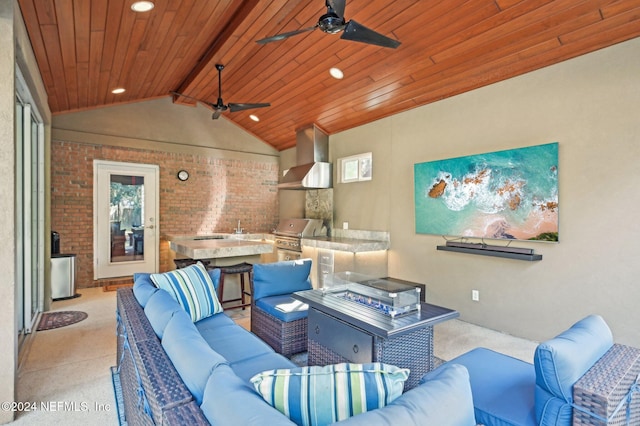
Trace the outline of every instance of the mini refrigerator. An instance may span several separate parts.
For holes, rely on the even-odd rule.
[[[56,300],[76,297],[75,292],[76,270],[76,254],[51,254],[51,289],[52,299]]]

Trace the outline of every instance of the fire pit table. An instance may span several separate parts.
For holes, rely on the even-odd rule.
[[[308,324],[308,365],[324,365],[345,362],[363,363],[368,362],[382,362],[411,370],[405,385],[405,391],[417,386],[422,376],[434,368],[433,349],[433,326],[438,323],[458,317],[457,311],[420,301],[420,288],[350,272],[342,272],[326,276],[322,289],[310,290],[294,293],[293,297],[309,305]]]

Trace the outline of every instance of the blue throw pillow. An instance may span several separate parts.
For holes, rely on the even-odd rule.
[[[355,364],[351,363],[342,363],[333,365],[302,367],[291,369],[280,369],[265,371],[254,376],[250,380],[263,399],[291,419],[294,423],[314,426],[319,425],[326,425],[349,418],[355,415],[383,407],[402,395],[404,385],[410,370],[380,363]]]
[[[164,273],[158,274],[151,274],[151,279],[156,286],[167,291],[183,308],[189,315],[194,323],[202,319],[223,311],[222,306],[217,297],[215,286],[210,275],[201,263],[198,263],[187,267]]]
[[[308,290],[312,288],[310,278],[310,274],[312,262],[311,259],[295,260],[253,265],[253,293],[254,301],[269,296],[288,294],[298,291]]]

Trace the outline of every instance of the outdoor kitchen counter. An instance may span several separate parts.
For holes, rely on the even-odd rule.
[[[193,259],[212,259],[236,257],[255,256],[273,252],[273,244],[263,238],[263,234],[220,234],[211,236],[193,236],[189,237],[171,236],[166,236],[170,249],[174,251],[178,254]]]
[[[352,252],[354,253],[376,251],[389,249],[389,241],[369,240],[340,237],[312,237],[310,238],[303,238],[302,243],[303,247],[309,247],[332,250]]]
[[[303,247],[307,247],[356,253],[386,250],[390,249],[390,238],[388,232],[380,231],[354,230],[334,229],[331,237],[317,237],[303,238],[302,243]]]

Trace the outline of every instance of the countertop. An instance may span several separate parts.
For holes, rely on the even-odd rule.
[[[258,255],[273,252],[273,246],[270,242],[257,240],[231,238],[195,239],[190,239],[180,239],[170,240],[170,249],[181,255],[194,259],[208,259]]]
[[[204,235],[164,235],[164,238],[170,242],[170,248],[180,254],[195,259],[240,256],[267,253],[271,252],[274,235],[270,233],[249,233],[245,234],[223,233]],[[323,236],[302,238],[301,243],[303,247],[342,251],[355,253],[385,250],[390,249],[390,242],[389,233],[382,231],[352,230],[333,229],[333,236]]]
[[[390,236],[388,232],[383,231],[333,229],[331,237],[322,237],[302,238],[302,246],[341,251],[345,251],[354,253],[387,250],[390,248]]]
[[[389,249],[389,241],[377,240],[369,240],[353,238],[339,237],[311,237],[311,238],[302,238],[302,247],[309,247],[342,251],[353,252],[353,253],[362,252],[385,250]]]
[[[273,234],[267,233],[244,233],[240,234],[232,233],[214,233],[205,235],[164,234],[163,238],[171,242],[187,240],[218,240],[222,239],[233,240],[250,240],[259,241],[264,240],[273,241]]]

